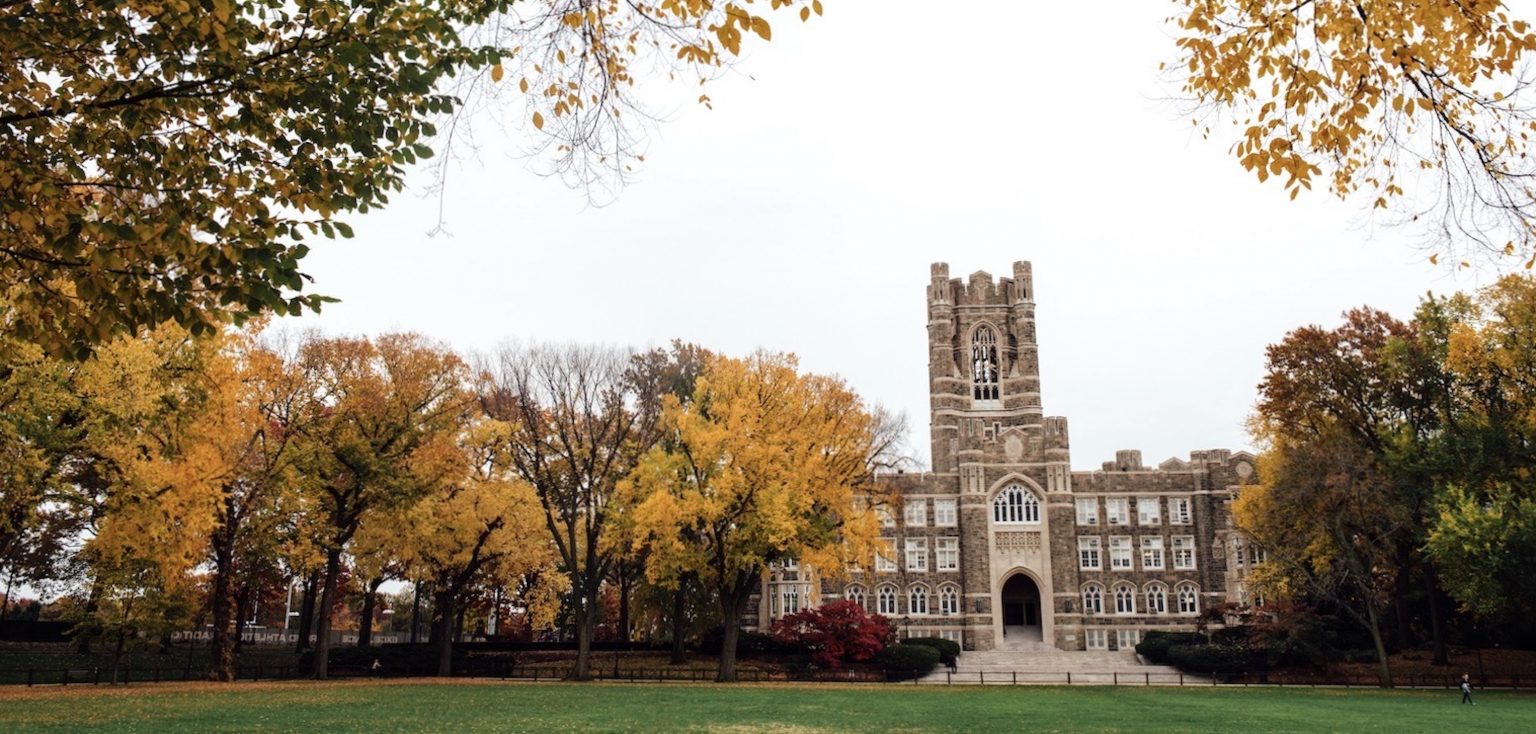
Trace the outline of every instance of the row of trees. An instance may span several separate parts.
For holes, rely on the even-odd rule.
[[[1274,596],[1342,611],[1370,635],[1389,686],[1388,635],[1404,646],[1414,642],[1411,619],[1424,619],[1438,663],[1446,662],[1447,621],[1454,613],[1487,627],[1522,623],[1536,613],[1536,595],[1528,583],[1536,554],[1536,497],[1531,473],[1536,464],[1536,279],[1511,275],[1475,295],[1427,296],[1408,323],[1369,307],[1350,311],[1337,328],[1305,327],[1268,349],[1268,372],[1261,386],[1253,430],[1266,447],[1260,462],[1261,487],[1243,492],[1236,506],[1239,525],[1267,550],[1269,562],[1258,566],[1259,584]]]
[[[82,630],[107,631],[120,649],[146,618],[176,624],[204,612],[212,624],[213,678],[232,678],[237,625],[260,590],[297,580],[306,590],[300,633],[315,619],[314,677],[326,677],[333,613],[350,588],[364,592],[358,637],[367,645],[375,593],[388,578],[414,581],[429,591],[440,672],[448,673],[453,640],[468,600],[490,594],[510,601],[538,628],[567,618],[579,644],[575,676],[588,677],[599,602],[607,587],[619,586],[622,605],[641,583],[673,597],[677,629],[690,609],[684,594],[718,600],[718,619],[727,631],[720,674],[734,679],[734,630],[767,564],[795,557],[835,571],[870,557],[876,524],[867,507],[873,470],[892,453],[899,423],[868,407],[839,380],[800,373],[793,357],[762,353],[734,360],[685,344],[643,353],[580,345],[509,348],[471,364],[444,346],[417,335],[264,337],[255,329],[197,335],[166,325],[140,339],[114,339],[83,363],[51,358],[35,347],[2,376],[0,576],[83,579]]]

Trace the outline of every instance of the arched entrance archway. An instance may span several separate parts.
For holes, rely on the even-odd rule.
[[[1005,581],[1000,594],[1003,639],[1000,647],[1032,646],[1043,641],[1042,626],[1041,593],[1035,582],[1026,573],[1015,573]]]

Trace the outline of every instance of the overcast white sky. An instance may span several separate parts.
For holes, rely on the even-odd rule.
[[[1477,280],[1428,265],[1412,231],[1375,230],[1359,222],[1360,205],[1313,193],[1291,203],[1280,186],[1257,184],[1227,152],[1230,139],[1202,141],[1165,98],[1178,92],[1156,69],[1174,55],[1164,2],[1050,3],[997,2],[943,6],[906,0],[827,0],[827,16],[804,26],[786,14],[776,20],[774,43],[757,46],[736,75],[713,86],[714,112],[684,102],[652,142],[643,174],[610,207],[590,208],[583,194],[535,174],[515,153],[524,141],[485,129],[480,160],[454,171],[445,202],[450,237],[429,237],[439,201],[411,192],[386,209],[355,220],[356,240],[319,245],[306,263],[319,291],[343,301],[289,326],[316,325],[333,332],[422,331],[466,350],[489,349],[507,340],[579,340],[651,347],[678,337],[736,355],[758,347],[795,352],[807,369],[843,375],[860,394],[908,414],[913,450],[926,462],[928,434],[924,293],[930,261],[946,261],[957,278],[977,270],[1006,275],[1015,259],[1034,261],[1045,412],[1070,417],[1074,468],[1095,468],[1118,448],[1140,448],[1149,464],[1195,449],[1250,446],[1244,426],[1262,370],[1264,347],[1302,323],[1334,324],[1341,310],[1368,303],[1407,317],[1421,293],[1476,286]]]

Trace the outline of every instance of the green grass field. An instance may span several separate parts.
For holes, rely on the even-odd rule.
[[[112,689],[0,689],[0,732],[397,732],[560,732],[564,731],[837,732],[1199,731],[1289,732],[1309,731],[1386,732],[1529,732],[1536,728],[1536,695],[1480,692],[1477,707],[1462,706],[1453,692],[1281,689],[989,687],[621,685],[532,684],[457,682],[174,684]]]

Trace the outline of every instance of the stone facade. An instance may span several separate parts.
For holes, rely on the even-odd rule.
[[[1198,611],[1215,602],[1246,601],[1242,577],[1250,559],[1231,523],[1230,506],[1235,487],[1253,478],[1251,454],[1208,449],[1147,468],[1137,451],[1122,451],[1096,471],[1072,471],[1067,418],[1043,415],[1031,265],[1017,261],[1011,279],[980,272],[951,280],[946,263],[933,264],[927,289],[932,472],[887,476],[886,557],[845,584],[818,581],[810,568],[775,568],[766,579],[755,619],[766,620],[832,599],[851,598],[897,621],[903,636],[941,636],[959,640],[966,649],[1122,649],[1135,644],[1144,630],[1192,630]]]

